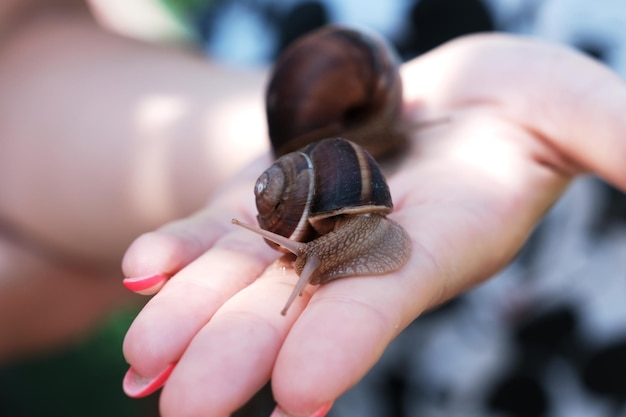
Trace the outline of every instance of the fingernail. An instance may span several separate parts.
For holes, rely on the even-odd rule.
[[[324,417],[332,407],[332,403],[330,403],[323,406],[316,411],[308,417]],[[291,417],[291,416],[280,408],[280,406],[276,406],[270,417]]]
[[[139,294],[146,295],[152,295],[157,293],[161,289],[168,279],[168,276],[164,274],[158,274],[149,276],[134,278],[125,278],[123,281],[123,285],[128,289]]]
[[[132,366],[129,369],[125,375],[123,381],[123,390],[129,397],[136,398],[140,398],[149,395],[153,393],[163,386],[173,370],[176,364],[170,364],[159,374],[155,377],[149,378],[144,377],[136,372]]]

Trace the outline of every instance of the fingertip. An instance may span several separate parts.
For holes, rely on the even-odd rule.
[[[169,275],[165,274],[156,274],[143,277],[125,278],[122,283],[129,290],[141,295],[154,295],[163,287],[169,278]]]
[[[132,398],[139,398],[147,396],[155,392],[163,386],[174,369],[175,365],[173,362],[167,366],[155,376],[151,377],[146,377],[137,372],[136,369],[131,366],[126,373],[122,383],[125,394]]]
[[[210,248],[213,242],[208,236],[204,239],[198,238],[191,233],[187,233],[184,225],[171,227],[172,230],[164,229],[146,233],[141,235],[129,246],[122,260],[122,268],[124,276],[128,278],[137,279],[161,275],[171,277]]]
[[[161,388],[172,372],[181,355],[179,351],[171,349],[166,344],[157,344],[154,346],[150,346],[146,343],[137,343],[137,335],[150,329],[141,328],[136,331],[132,331],[132,336],[127,335],[123,343],[122,349],[124,358],[130,367],[124,377],[123,382],[123,390],[129,397],[136,398],[142,397],[150,394]],[[151,340],[154,338],[147,335],[146,339]]]
[[[185,245],[183,240],[168,233],[157,231],[142,234],[136,238],[126,251],[122,261],[122,269],[125,277],[147,277],[160,274],[171,273],[178,268],[185,251],[184,247]]]
[[[229,230],[230,224],[222,218],[215,220],[213,214],[207,210],[201,210],[193,215],[170,223],[154,231],[142,234],[134,240],[127,250],[122,261],[123,274],[127,277],[146,277],[158,274],[164,274],[172,276],[212,247],[215,242]]]

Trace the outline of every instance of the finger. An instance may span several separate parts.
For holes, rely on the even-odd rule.
[[[125,254],[122,265],[126,277],[124,284],[133,291],[151,294],[156,293],[169,278],[213,246],[218,239],[232,229],[231,219],[236,216],[246,218],[253,210],[253,198],[252,189],[255,179],[267,163],[268,156],[264,156],[248,166],[224,186],[213,198],[213,203],[190,217],[170,223],[153,232],[142,235],[135,240]]]
[[[276,356],[289,329],[309,298],[308,292],[297,300],[287,316],[282,316],[280,312],[297,279],[292,270],[287,271],[279,265],[270,268],[256,281],[235,295],[218,310],[209,322],[194,337],[172,373],[161,394],[161,411],[163,416],[222,416],[229,415],[240,407],[268,381]]]
[[[125,356],[140,380],[147,380],[158,375],[169,365],[177,361],[195,334],[209,321],[216,310],[227,300],[259,276],[269,263],[276,259],[277,253],[259,239],[251,239],[249,234],[244,230],[235,230],[216,242],[211,250],[202,255],[174,276],[160,292],[150,300],[132,324],[126,336],[123,347]],[[128,386],[127,393],[138,391],[135,387]]]
[[[130,290],[145,295],[152,295],[159,291],[171,276],[175,274],[192,261],[212,247],[219,238],[228,231],[227,213],[221,214],[211,210],[205,209],[187,218],[170,223],[156,231],[143,234],[136,239],[127,250],[123,260],[122,267],[125,277],[123,284]]]
[[[626,123],[623,112],[626,107],[626,86],[623,80],[607,67],[571,49],[564,46],[504,35],[476,35],[462,38],[432,52],[406,66],[403,70],[406,97],[409,102],[419,102],[431,109],[453,109],[470,105],[498,106],[504,115],[535,133],[537,137],[555,150],[557,154],[545,161],[569,172],[591,171],[599,174],[622,189],[626,189]]]
[[[293,416],[308,416],[333,401],[360,380],[379,358],[388,344],[408,323],[414,312],[423,309],[437,298],[435,281],[441,277],[437,266],[430,256],[414,247],[414,255],[408,264],[397,274],[383,276],[348,278],[332,282],[318,289],[291,330],[280,351],[272,375],[272,386],[275,398],[282,410]]]

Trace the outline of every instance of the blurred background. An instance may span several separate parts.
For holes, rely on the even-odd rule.
[[[538,228],[512,265],[488,283],[419,318],[391,345],[379,363],[362,382],[337,401],[328,416],[397,417],[479,416],[596,417],[626,416],[626,196],[595,177],[577,180]],[[408,0],[369,2],[354,0],[147,0],[135,1],[111,0],[107,5],[110,15],[99,17],[120,33],[155,42],[193,43],[201,46],[207,55],[236,66],[267,66],[291,40],[326,23],[342,23],[370,27],[394,43],[402,59],[408,60],[455,37],[472,32],[499,31],[528,35],[570,45],[611,66],[618,73],[626,78],[626,4],[621,0]],[[142,400],[127,399],[121,391],[121,379],[127,367],[120,352],[123,336],[139,307],[117,310],[102,325],[68,347],[0,366],[0,416],[15,417],[63,416],[157,416],[157,394]],[[266,388],[238,416],[267,416],[273,407]]]

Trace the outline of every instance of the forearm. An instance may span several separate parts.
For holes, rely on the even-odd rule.
[[[201,206],[225,178],[260,152],[266,145],[261,103],[264,73],[228,70],[208,63],[205,59],[190,53],[138,43],[102,31],[86,15],[56,15],[31,21],[13,33],[0,50],[0,188],[0,216],[63,252],[116,267],[125,248],[135,236],[172,219],[186,215]]]

